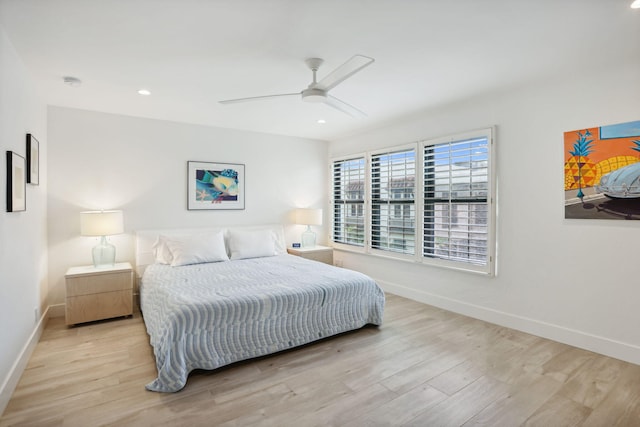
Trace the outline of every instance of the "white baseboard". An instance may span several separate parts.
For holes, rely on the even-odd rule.
[[[540,321],[448,298],[381,280],[376,280],[385,291],[420,302],[460,314],[545,338],[635,364],[640,365],[640,347],[630,344]]]
[[[48,307],[40,318],[28,340],[23,347],[4,382],[0,387],[0,416],[3,414],[18,383],[41,336],[49,316],[51,307]]]

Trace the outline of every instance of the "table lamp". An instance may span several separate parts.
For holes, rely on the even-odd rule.
[[[95,267],[106,266],[111,266],[115,264],[115,246],[111,244],[107,241],[106,236],[120,234],[124,232],[123,221],[123,212],[119,210],[114,210],[110,211],[88,211],[80,213],[80,227],[82,236],[101,236],[99,244],[92,249],[93,263]]]
[[[307,229],[301,234],[301,247],[314,247],[316,244],[316,233],[311,230],[311,225],[322,225],[322,209],[296,209],[295,213],[296,223],[298,224],[307,225]]]

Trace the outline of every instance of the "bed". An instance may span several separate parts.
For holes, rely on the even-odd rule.
[[[156,360],[158,378],[145,386],[149,391],[174,392],[182,389],[186,384],[189,373],[196,369],[211,370],[239,361],[262,356],[298,346],[344,332],[361,328],[366,324],[381,325],[385,302],[384,293],[374,281],[366,275],[287,254],[282,225],[174,230],[144,230],[136,232],[136,270],[139,274],[141,310]]]

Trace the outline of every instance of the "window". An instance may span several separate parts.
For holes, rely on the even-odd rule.
[[[333,191],[332,200],[334,213],[333,242],[350,245],[347,249],[368,253],[411,259],[418,262],[493,274],[495,245],[494,233],[495,206],[493,202],[494,180],[492,144],[492,128],[412,144],[402,147],[369,153],[364,156],[333,161]]]
[[[489,192],[490,188],[489,159],[490,136],[482,135],[475,137],[423,143],[423,180],[424,196],[423,219],[424,231],[422,256],[429,258],[435,258],[486,266],[489,262],[488,244],[489,240],[489,224],[487,220],[490,212]]]
[[[373,249],[410,254],[415,254],[415,176],[416,171],[415,148],[410,149],[373,154],[370,159],[371,165],[371,245]]]
[[[358,246],[363,246],[365,233],[364,229],[365,161],[364,157],[333,161],[333,194],[332,198],[333,206],[333,230],[332,234],[334,242]]]

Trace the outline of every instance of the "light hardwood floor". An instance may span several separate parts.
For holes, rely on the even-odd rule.
[[[192,373],[186,387],[178,393],[165,394],[146,391],[143,386],[155,378],[155,363],[140,313],[131,318],[99,322],[68,329],[61,317],[50,321],[0,421],[0,426],[152,426],[235,426],[256,425],[279,426],[405,426],[640,426],[640,367],[558,343],[455,314],[388,294],[383,327],[369,327],[272,356],[240,363],[214,371]]]

